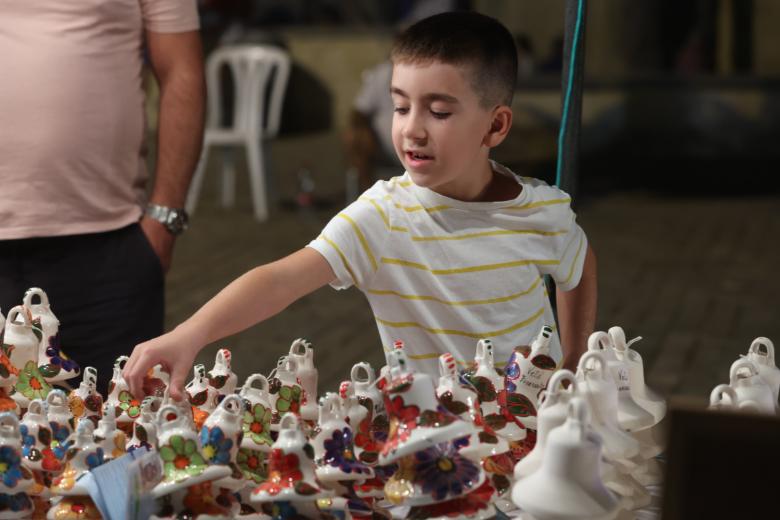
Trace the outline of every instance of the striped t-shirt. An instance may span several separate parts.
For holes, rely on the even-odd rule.
[[[579,285],[588,240],[577,222],[566,193],[539,180],[517,176],[503,166],[493,163],[494,171],[516,178],[523,188],[516,199],[498,202],[464,202],[452,199],[414,184],[408,174],[378,182],[328,223],[319,237],[308,244],[327,259],[337,278],[331,285],[338,290],[356,285],[368,298],[384,349],[388,351],[396,340],[403,340],[413,369],[436,375],[439,355],[448,351],[461,363],[472,362],[478,339],[489,338],[494,346],[497,364],[505,363],[515,346],[529,345],[545,324],[554,326],[554,318],[542,275],[550,274],[560,289],[569,290]],[[550,344],[556,361],[562,357],[557,333]]]

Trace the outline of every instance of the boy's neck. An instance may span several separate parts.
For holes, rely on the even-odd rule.
[[[485,160],[477,175],[473,184],[453,193],[441,193],[437,190],[433,190],[442,195],[465,202],[500,202],[514,199],[520,194],[522,187],[515,179],[496,171],[492,168],[492,164],[489,160]]]

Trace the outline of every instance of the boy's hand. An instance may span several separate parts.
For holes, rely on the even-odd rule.
[[[146,342],[137,345],[125,366],[122,374],[129,386],[130,392],[139,399],[143,396],[143,379],[150,368],[157,364],[161,364],[164,369],[170,373],[170,383],[169,387],[170,395],[175,401],[185,399],[184,384],[200,346],[180,327],[175,330]]]

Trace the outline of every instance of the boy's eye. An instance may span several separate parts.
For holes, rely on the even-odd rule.
[[[439,112],[431,110],[431,113],[435,119],[444,119],[448,118],[451,114],[452,113],[444,112]]]
[[[394,107],[394,112],[398,113],[403,115],[404,114],[408,113],[409,109],[405,107]]]

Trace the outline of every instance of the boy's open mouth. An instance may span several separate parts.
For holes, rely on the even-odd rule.
[[[434,157],[419,152],[413,151],[407,151],[406,153],[408,158],[412,160],[418,161],[421,160],[429,160],[433,158]]]

